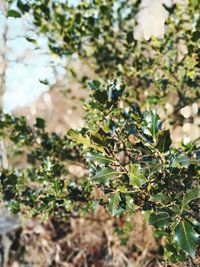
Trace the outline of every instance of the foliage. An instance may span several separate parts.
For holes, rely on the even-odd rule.
[[[6,134],[15,143],[17,151],[23,146],[29,147],[27,156],[30,165],[21,170],[4,170],[1,174],[1,185],[5,200],[12,211],[16,212],[20,211],[32,215],[41,214],[48,217],[54,214],[62,216],[72,216],[84,214],[92,211],[99,205],[103,205],[114,217],[123,214],[128,215],[140,210],[148,214],[148,223],[154,225],[160,236],[166,236],[165,253],[171,255],[172,260],[185,259],[185,252],[194,257],[198,241],[199,225],[199,199],[200,195],[198,174],[199,169],[198,149],[195,144],[190,144],[179,149],[172,148],[169,131],[162,129],[158,116],[155,111],[149,112],[141,112],[137,106],[126,104],[127,92],[124,85],[114,81],[105,86],[99,85],[99,87],[91,90],[91,97],[87,107],[87,117],[85,127],[79,131],[70,130],[66,136],[61,138],[54,134],[45,133],[44,121],[38,118],[34,129],[30,128],[24,118],[18,118],[2,114],[1,123],[2,134]],[[68,169],[70,160],[88,165],[89,173],[85,175],[83,179],[70,175]],[[176,254],[171,253],[172,247]]]
[[[134,39],[133,34],[136,23],[135,19],[141,2],[137,0],[131,1],[100,0],[78,1],[74,5],[70,5],[68,1],[44,0],[39,0],[25,1],[17,0],[17,12],[25,13],[29,12],[33,18],[33,22],[41,33],[47,37],[50,50],[57,55],[70,57],[76,54],[94,69],[98,75],[102,77],[102,82],[106,79],[111,79],[121,76],[132,93],[132,99],[137,103],[143,102],[145,107],[164,104],[171,93],[176,93],[177,100],[174,116],[180,108],[191,103],[199,97],[199,72],[200,68],[199,61],[200,27],[199,12],[198,8],[200,3],[199,0],[188,0],[187,6],[175,5],[168,9],[170,15],[166,27],[165,38],[160,40],[153,38],[148,42],[139,42]],[[84,77],[83,84],[88,77]]]
[[[169,95],[174,93],[177,98],[172,124],[177,122],[179,109],[199,98],[199,67],[200,22],[198,10],[199,0],[190,0],[186,8],[174,4],[169,10],[170,14],[164,39],[160,40],[153,38],[148,42],[137,42],[133,37],[135,22],[134,18],[139,8],[140,1],[82,1],[75,7],[65,2],[42,0],[25,1],[17,0],[17,10],[10,9],[7,16],[18,17],[28,12],[33,15],[33,20],[39,32],[44,34],[48,39],[50,51],[60,56],[72,56],[76,53],[82,61],[87,61],[96,71],[97,79],[92,81],[87,76],[81,81],[82,85],[90,88],[90,98],[85,106],[86,110],[85,125],[81,130],[71,130],[63,137],[46,131],[44,119],[38,118],[34,127],[30,127],[24,117],[18,118],[1,113],[0,122],[1,135],[12,148],[9,156],[15,167],[15,159],[19,154],[24,160],[24,167],[1,170],[0,185],[3,199],[13,212],[20,212],[29,216],[41,215],[48,218],[53,215],[65,217],[74,216],[81,216],[94,211],[100,204],[113,216],[128,216],[137,211],[143,212],[149,224],[155,226],[155,236],[164,239],[164,256],[169,258],[174,262],[185,261],[188,256],[194,257],[199,243],[200,224],[199,207],[200,194],[199,179],[199,148],[197,143],[181,144],[179,148],[173,147],[169,130],[162,129],[162,124],[155,107],[164,105]],[[78,176],[70,171],[70,164],[82,166],[83,173]],[[188,52],[180,56],[179,49],[180,45],[184,45]],[[102,80],[109,80],[106,84]]]

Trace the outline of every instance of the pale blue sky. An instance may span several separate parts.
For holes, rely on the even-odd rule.
[[[65,60],[58,57],[53,56],[49,54],[47,43],[44,37],[35,36],[34,32],[27,29],[29,17],[24,18],[7,18],[8,28],[8,35],[7,33],[8,40],[6,46],[6,57],[8,61],[8,66],[6,72],[6,91],[3,99],[4,101],[4,112],[12,112],[15,108],[29,105],[33,102],[44,92],[48,90],[48,86],[41,83],[40,80],[48,80],[51,85],[57,80],[54,74],[55,67],[59,77],[65,74],[63,66],[65,64]],[[2,52],[2,40],[3,26],[5,22],[5,16],[0,12],[0,29],[0,49]],[[37,39],[37,45],[27,41],[25,37],[29,37]]]

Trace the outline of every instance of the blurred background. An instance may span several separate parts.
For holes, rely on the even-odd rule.
[[[41,223],[36,220],[28,220],[23,221],[19,218],[11,216],[0,203],[0,266],[21,267],[38,267],[63,266],[67,267],[78,266],[94,266],[98,267],[111,266],[115,267],[130,266],[140,267],[151,266],[172,266],[170,265],[160,265],[159,260],[159,244],[152,233],[152,228],[146,225],[141,214],[137,214],[126,222],[118,218],[113,219],[100,208],[91,219],[81,219],[71,218],[68,222],[58,221],[53,217],[47,222]],[[47,122],[47,129],[62,135],[69,129],[83,126],[84,112],[84,103],[87,99],[88,93],[73,77],[73,69],[77,72],[80,79],[89,73],[91,78],[96,76],[91,69],[74,55],[70,59],[53,55],[49,52],[47,41],[44,36],[38,36],[29,16],[21,18],[13,18],[7,17],[8,5],[2,0],[0,4],[0,85],[1,109],[7,113],[26,116],[32,125],[37,117],[43,117]],[[198,102],[182,108],[180,113],[184,121],[183,125],[177,125],[171,131],[174,145],[195,140],[200,137],[200,119],[198,115]],[[174,97],[172,94],[165,106],[165,111],[161,109],[159,113],[163,119],[173,113],[173,106]],[[129,240],[124,237],[125,231],[130,231]],[[122,225],[125,230],[119,232]],[[76,5],[75,1],[71,0],[71,4]],[[81,172],[81,169],[76,169],[76,172]]]

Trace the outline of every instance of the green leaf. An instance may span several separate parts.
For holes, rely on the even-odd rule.
[[[108,133],[110,130],[109,124],[105,121],[103,123],[103,129],[105,133]]]
[[[87,148],[89,148],[91,143],[90,144],[90,140],[88,136],[83,136],[79,133],[73,130],[71,130],[70,129],[69,134],[76,143],[77,141],[77,144],[81,144],[85,146]]]
[[[133,32],[134,31],[129,31],[127,34],[127,35],[126,39],[129,44],[133,42],[134,41]]]
[[[105,90],[103,91],[98,90],[96,91],[95,91],[93,95],[94,99],[98,101],[99,103],[104,104],[108,101],[108,96],[106,91]]]
[[[164,257],[170,259],[173,263],[177,263],[184,262],[187,260],[187,256],[185,252],[185,251],[178,249],[180,250],[177,250],[177,246],[176,245],[171,243],[171,244],[169,243],[164,246]]]
[[[106,164],[113,163],[114,161],[113,159],[103,155],[99,153],[93,152],[88,152],[86,155],[86,159],[90,161],[93,161],[99,163]]]
[[[157,138],[158,142],[157,140],[156,148],[159,149],[160,152],[164,152],[168,151],[170,146],[172,142],[170,135],[170,134],[169,130],[162,130],[164,131],[160,131]]]
[[[167,226],[170,222],[170,217],[168,213],[166,212],[160,212],[156,214],[150,214],[148,221],[148,222],[150,225],[154,225],[155,227],[162,228]]]
[[[17,1],[17,6],[20,10],[21,11],[24,13],[29,11],[30,10],[30,6],[26,3],[24,3],[20,0]]]
[[[26,39],[29,43],[30,42],[34,44],[37,44],[37,40],[34,39],[30,37],[26,37]],[[41,80],[40,81],[41,83]]]
[[[198,188],[194,188],[192,189],[187,191],[183,199],[182,204],[182,208],[183,208],[191,201],[195,199],[200,198],[200,189]]]
[[[174,167],[181,167],[179,166],[187,167],[191,165],[197,165],[199,164],[198,160],[192,159],[185,155],[179,155],[173,160],[172,165]]]
[[[21,14],[15,10],[12,10],[12,9],[7,12],[7,17],[10,17],[17,18],[21,17]]]
[[[157,193],[159,194],[153,195],[151,196],[149,200],[153,202],[160,203],[167,203],[169,201],[169,197],[166,195],[162,193]]]
[[[88,84],[92,90],[98,90],[99,89],[101,84],[100,83],[99,81],[95,80],[91,81],[88,83]]]
[[[135,210],[133,198],[130,196],[126,196],[126,211],[130,213],[133,213]]]
[[[112,180],[113,176],[117,175],[120,173],[116,171],[111,168],[105,168],[105,169],[98,171],[94,177],[92,177],[93,180],[100,184],[108,185],[110,180],[111,178]]]
[[[169,236],[169,233],[165,232],[167,231],[161,230],[155,230],[154,233],[153,233],[156,238],[162,238],[164,236]]]
[[[193,42],[197,42],[200,38],[200,31],[197,31],[193,32],[192,36],[192,40]]]
[[[188,221],[184,220],[183,220],[176,226],[175,231],[175,239],[180,248],[185,251],[189,254],[194,258],[196,253],[196,250],[198,242],[199,237],[197,233],[194,230],[192,226]]]
[[[157,134],[159,125],[160,124],[160,120],[158,114],[155,112],[151,112],[151,123],[150,130],[153,137]]]
[[[103,153],[105,152],[103,148],[94,144],[92,144],[89,137],[87,136],[83,136],[79,133],[73,130],[70,130],[68,133],[77,144],[81,144],[83,145],[85,149],[92,148],[99,151]]]
[[[117,192],[113,194],[112,195],[110,199],[109,203],[107,207],[112,216],[115,216],[120,214],[121,212],[122,214],[123,209],[120,207],[119,206],[120,200],[121,202],[120,194]]]
[[[15,214],[19,212],[20,210],[20,203],[19,202],[15,200],[11,200],[8,204],[7,206],[10,211]]]
[[[49,81],[47,79],[41,80],[43,79],[39,79],[39,82],[45,85],[49,85]],[[34,41],[33,38],[32,40]],[[26,37],[26,39],[27,39],[27,38]],[[29,40],[30,42],[30,39]]]
[[[140,165],[136,164],[130,164],[129,166],[129,170],[130,174],[129,179],[130,184],[134,186],[140,187],[147,182],[147,180],[144,174],[143,173],[141,168]]]
[[[40,129],[44,129],[45,127],[45,120],[41,118],[37,117],[39,118],[36,118],[35,128],[36,127]]]
[[[13,173],[11,173],[11,174],[7,176],[7,180],[9,185],[13,185],[13,186],[17,185],[18,181],[18,177],[17,174]]]

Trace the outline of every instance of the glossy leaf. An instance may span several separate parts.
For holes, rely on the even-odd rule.
[[[194,230],[192,226],[188,221],[184,220],[183,220],[176,226],[175,231],[175,239],[180,248],[185,251],[189,254],[194,258],[195,256],[198,243],[199,236],[198,235]]]
[[[155,227],[162,228],[167,226],[170,222],[171,221],[170,216],[167,212],[160,212],[156,214],[150,214],[148,221],[148,222],[150,225],[154,225]]]

